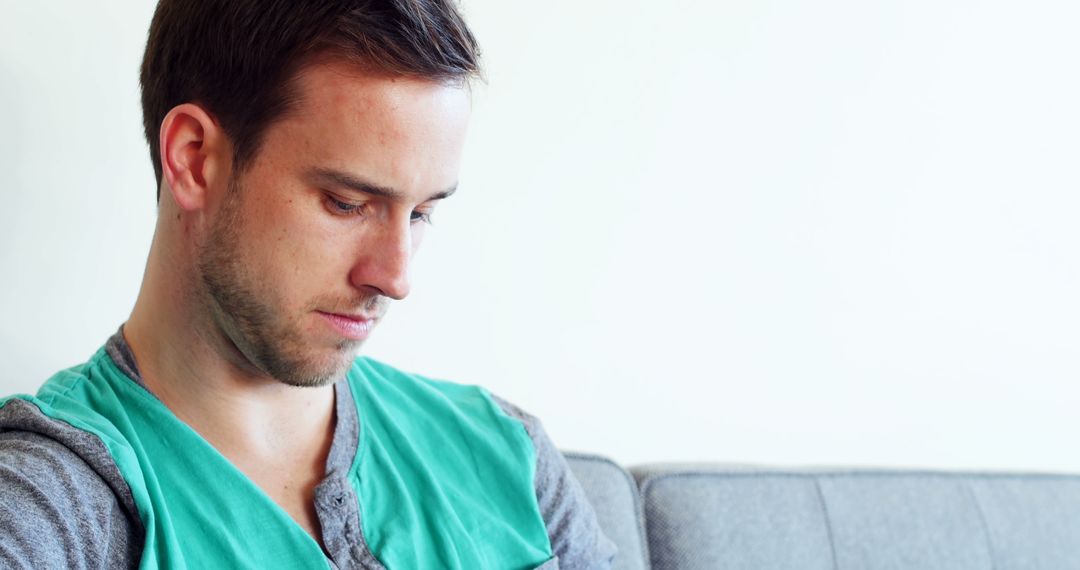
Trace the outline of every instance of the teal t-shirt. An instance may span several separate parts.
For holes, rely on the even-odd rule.
[[[552,558],[551,547],[533,488],[533,445],[521,423],[507,416],[484,389],[436,381],[402,372],[364,357],[356,360],[345,377],[360,421],[359,439],[351,467],[342,476],[358,511],[362,536],[355,536],[385,568],[532,569]],[[141,568],[328,568],[330,563],[318,543],[246,476],[146,390],[123,373],[102,348],[86,363],[53,376],[34,397],[16,396],[35,404],[45,415],[97,436],[104,444],[131,490],[145,532]]]

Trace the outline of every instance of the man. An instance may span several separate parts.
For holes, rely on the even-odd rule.
[[[0,400],[0,568],[71,568],[603,568],[614,555],[576,481],[536,420],[479,388],[425,379],[355,355],[392,300],[409,294],[408,265],[436,205],[453,193],[470,105],[468,82],[478,71],[476,43],[450,0],[161,0],[152,22],[141,74],[145,127],[158,184],[159,216],[141,290],[130,318],[89,362],[52,377],[37,394]]]

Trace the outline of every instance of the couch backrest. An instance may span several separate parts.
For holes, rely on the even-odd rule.
[[[1080,476],[868,470],[773,470],[737,467],[675,465],[631,468],[640,488],[653,570],[717,570],[750,568],[776,570],[864,570],[891,569],[945,570],[1080,569]]]

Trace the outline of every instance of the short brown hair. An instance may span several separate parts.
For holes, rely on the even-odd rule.
[[[385,72],[442,81],[466,80],[479,73],[479,49],[452,0],[160,0],[153,17],[140,73],[144,126],[160,194],[162,175],[158,132],[165,115],[177,105],[196,101],[217,119],[234,146],[234,168],[240,172],[257,155],[263,131],[297,103],[291,81],[302,66],[318,53],[343,58]]]

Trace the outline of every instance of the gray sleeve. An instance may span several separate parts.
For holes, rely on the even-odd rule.
[[[64,569],[135,568],[140,560],[141,544],[135,539],[141,532],[140,526],[132,521],[111,487],[86,461],[68,447],[52,438],[34,432],[0,429],[0,569]]]
[[[545,522],[553,552],[558,559],[558,569],[563,570],[582,570],[609,569],[616,552],[616,545],[603,534],[599,526],[595,513],[580,484],[572,473],[564,457],[551,440],[538,419],[497,396],[492,396],[497,404],[510,416],[522,421],[534,445],[536,456],[534,485],[540,510]]]

